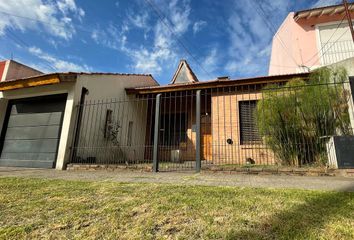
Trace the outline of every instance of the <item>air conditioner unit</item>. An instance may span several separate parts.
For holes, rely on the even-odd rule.
[[[342,169],[349,168],[354,168],[354,136],[332,136],[326,144],[327,151],[328,157],[328,161],[329,167],[334,168],[338,168]]]

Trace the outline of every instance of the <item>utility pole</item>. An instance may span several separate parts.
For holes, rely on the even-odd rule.
[[[354,44],[354,31],[352,21],[350,12],[348,8],[348,4],[347,0],[343,0],[343,4],[345,8],[346,15],[348,22],[351,32],[353,42]]]

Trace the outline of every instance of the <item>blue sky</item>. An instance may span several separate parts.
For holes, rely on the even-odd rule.
[[[342,2],[335,0],[223,0],[219,1],[201,0],[115,0],[96,1],[91,0],[0,0],[0,58],[5,59],[11,58],[46,72],[61,71],[81,71],[139,73],[151,73],[162,84],[169,83],[180,59],[186,59],[200,80],[209,80],[219,76],[228,76],[235,78],[263,75],[267,75],[272,36],[289,12]]]

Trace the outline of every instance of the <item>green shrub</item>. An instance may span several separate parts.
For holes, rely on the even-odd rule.
[[[329,136],[351,134],[347,101],[349,96],[348,92],[344,87],[344,82],[348,79],[347,74],[344,68],[322,68],[310,74],[309,80],[306,81],[298,79],[289,81],[285,86],[271,85],[263,89],[263,98],[258,102],[256,115],[258,130],[263,139],[265,144],[273,151],[276,157],[284,165],[323,164],[327,161],[326,146],[325,144]]]

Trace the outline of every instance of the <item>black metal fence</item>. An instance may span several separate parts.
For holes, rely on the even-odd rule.
[[[142,165],[152,163],[152,155],[153,139],[149,136],[153,136],[151,126],[154,122],[155,100],[155,96],[146,96],[139,98],[132,97],[125,99],[88,100],[82,104],[77,106],[79,115],[81,119],[77,121],[79,123],[76,132],[76,143],[73,149],[72,163],[95,164],[121,164],[128,165],[137,164]]]
[[[139,168],[148,167],[156,171],[215,169],[235,166],[254,165],[272,165],[287,164],[299,166],[313,164],[326,164],[329,156],[327,143],[332,135],[352,135],[353,111],[349,82],[314,82],[310,83],[294,79],[291,83],[280,83],[272,85],[257,84],[172,92],[134,96],[129,96],[124,99],[96,100],[88,100],[77,107],[79,120],[71,162],[77,164],[108,164],[132,166]]]

